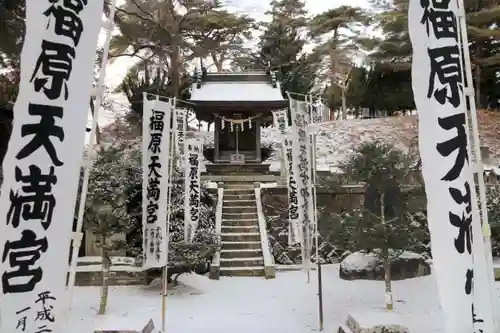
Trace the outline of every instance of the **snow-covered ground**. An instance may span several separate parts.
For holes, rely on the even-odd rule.
[[[275,280],[267,280],[254,277],[244,278],[232,277],[214,281],[203,276],[193,275],[182,275],[179,280],[181,284],[170,291],[167,301],[168,314],[167,331],[178,333],[256,333],[302,333],[318,331],[317,275],[315,270],[311,274],[311,283],[307,284],[305,273],[300,271],[284,271],[278,272]],[[95,316],[99,301],[99,287],[77,287],[75,296],[69,333],[91,333],[95,328],[138,329],[146,324],[149,319],[153,319],[157,328],[161,324],[161,299],[159,286],[147,287],[112,287],[110,291],[108,311],[107,316]],[[323,277],[325,332],[336,332],[339,324],[345,322],[348,313],[363,313],[373,317],[373,313],[384,312],[384,286],[382,281],[343,281],[338,278],[338,265],[329,265],[323,267]],[[395,312],[412,333],[444,332],[435,281],[432,276],[393,282],[395,305]]]

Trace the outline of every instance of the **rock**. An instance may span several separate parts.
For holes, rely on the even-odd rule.
[[[349,314],[347,317],[346,324],[341,326],[339,330],[348,333],[409,333],[409,329],[405,325],[401,316],[395,312],[383,311],[379,312],[368,312],[356,314]]]
[[[374,253],[370,253],[354,252],[343,259],[340,265],[339,275],[341,279],[348,280],[355,280],[359,279],[370,280],[384,280],[384,271],[383,264]],[[426,261],[424,257],[418,254],[410,252],[403,252],[400,256],[391,263],[391,280],[400,280],[422,276],[430,275],[431,271],[430,265]]]

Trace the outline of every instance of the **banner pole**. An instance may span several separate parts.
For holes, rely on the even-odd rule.
[[[317,135],[314,131],[311,136],[312,136],[312,171],[313,193],[313,197],[314,213],[313,217],[314,225],[314,229],[315,249],[317,270],[318,290],[318,299],[319,321],[319,330],[324,331],[323,305],[322,290],[322,278],[321,263],[319,255],[319,233],[318,224],[317,201],[317,160],[316,162],[317,154],[316,150],[317,142]]]
[[[74,292],[74,288],[76,276],[76,271],[78,259],[78,252],[81,245],[82,235],[83,218],[88,190],[88,185],[90,173],[95,156],[93,156],[93,148],[90,148],[91,154],[88,154],[87,159],[84,163],[84,174],[80,197],[76,229],[72,237],[72,247],[70,251],[70,268],[68,276],[67,289],[68,302],[66,307],[67,311],[65,321],[65,326],[69,325],[69,320]],[[114,18],[116,11],[116,0],[112,0],[111,3],[109,18],[103,23],[106,33],[105,42],[103,46],[103,52],[101,62],[100,75],[98,83],[95,89],[95,105],[92,123],[90,139],[89,145],[92,147],[96,138],[98,118],[102,103],[104,82],[106,74],[110,42],[112,35]]]
[[[161,327],[162,333],[166,332],[166,307],[167,287],[168,283],[167,274],[167,266],[164,266],[162,270],[162,311],[161,315],[162,315]]]
[[[484,177],[484,167],[481,154],[479,132],[478,127],[476,102],[474,90],[470,55],[464,1],[462,0],[457,0],[459,16],[458,19],[462,44],[460,48],[462,49],[463,62],[465,66],[465,96],[469,101],[469,108],[466,107],[466,111],[469,111],[470,118],[472,126],[467,126],[467,130],[470,138],[469,143],[475,154],[475,163],[473,173],[477,173],[477,183],[479,190],[479,208],[481,225],[479,227],[482,232],[482,239],[484,243],[484,252],[477,254],[485,257],[485,269],[487,269],[487,279],[488,285],[482,287],[487,289],[486,294],[483,290],[482,294],[489,295],[489,310],[493,332],[499,332],[500,328],[496,316],[498,305],[496,299],[493,295],[495,277],[492,259],[491,234],[488,218],[487,201]],[[485,332],[487,333],[491,328],[486,327]],[[477,195],[477,189],[475,188],[475,192]],[[476,289],[473,293],[477,293]]]
[[[167,202],[167,209],[170,209],[167,212],[166,245],[166,262],[163,268],[162,273],[162,321],[161,325],[162,333],[166,333],[166,324],[167,304],[168,282],[168,269],[169,247],[170,221],[171,217],[170,206],[171,208],[172,183],[174,164],[173,159],[175,147],[175,139],[170,140],[169,149],[170,149],[169,154],[170,156],[168,166],[168,179]],[[169,99],[171,104],[171,109],[176,107],[176,98]],[[171,111],[169,112],[169,117],[173,115]],[[169,123],[173,124],[174,120]]]

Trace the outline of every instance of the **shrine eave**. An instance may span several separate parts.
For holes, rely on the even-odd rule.
[[[270,112],[276,110],[287,108],[289,103],[288,100],[272,101],[196,101],[190,100],[189,103],[193,103],[188,106],[198,112],[219,113],[257,113]]]

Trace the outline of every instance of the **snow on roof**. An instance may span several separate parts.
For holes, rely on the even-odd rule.
[[[201,88],[197,88],[196,84],[193,84],[191,100],[194,101],[283,101],[284,99],[278,82],[275,89],[269,82],[258,82],[252,81],[250,82],[207,82],[202,84]]]

